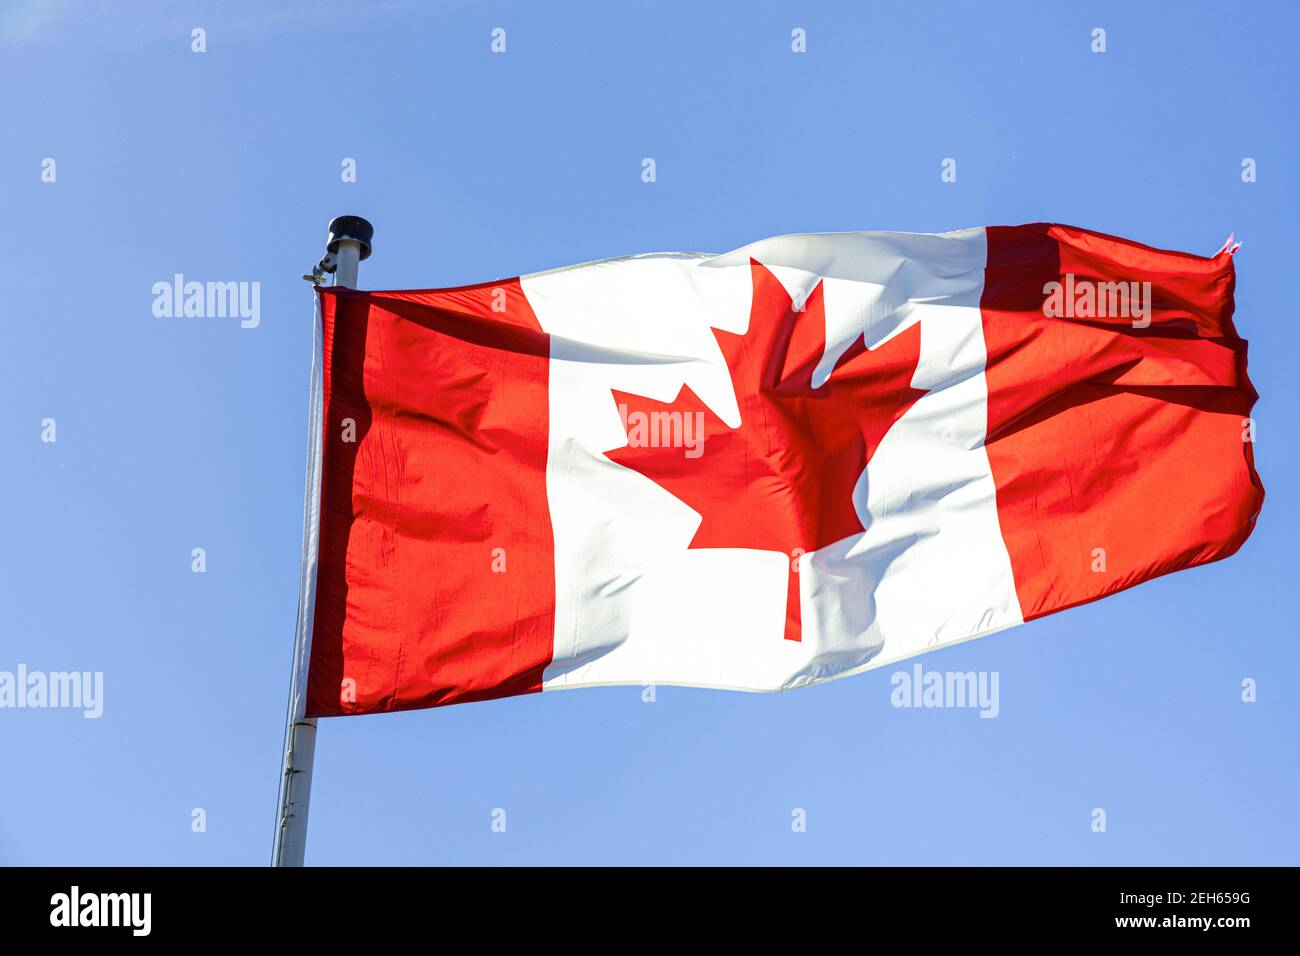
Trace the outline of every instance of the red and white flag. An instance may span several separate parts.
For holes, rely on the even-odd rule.
[[[1236,551],[1251,531],[1264,494],[1253,464],[1253,389],[1246,373],[1246,343],[1233,328],[1233,249],[1208,258],[1159,250],[1069,226],[1037,224],[930,235],[871,233],[781,236],[722,255],[676,253],[634,256],[457,289],[379,292],[321,288],[303,623],[310,643],[304,708],[309,717],[409,709],[563,688],[635,682],[778,691],[835,678],[991,633]]]

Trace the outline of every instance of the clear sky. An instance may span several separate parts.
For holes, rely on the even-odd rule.
[[[866,229],[924,231],[1052,219],[1207,256],[1237,232],[1237,317],[1260,395],[1257,458],[1268,496],[1256,533],[1238,555],[1051,618],[918,659],[927,669],[998,672],[1001,713],[892,708],[890,668],[780,696],[663,688],[651,704],[632,686],[321,722],[308,863],[1300,864],[1296,538],[1298,327],[1294,310],[1297,204],[1297,8],[1292,3],[408,3],[5,0],[0,12],[0,263],[5,271],[0,556],[0,669],[103,671],[104,716],[89,721],[76,710],[0,710],[0,863],[261,864],[269,860],[297,593],[312,307],[303,273],[319,258],[329,218],[357,212],[376,224],[375,255],[361,266],[363,288],[407,288],[472,283],[632,252],[726,250],[772,234]],[[198,281],[260,282],[260,322],[154,316],[152,285],[178,273]],[[957,160],[958,182],[941,183],[940,162]],[[793,29],[806,30],[807,53],[791,52]],[[191,52],[193,28],[206,30],[206,53]],[[192,574],[191,550],[202,547],[208,570]],[[490,51],[495,27],[506,30],[506,53]],[[1257,702],[1242,702],[1243,679],[1257,681]],[[357,182],[342,182],[343,159],[356,160]],[[656,161],[657,182],[641,182],[645,157]],[[1093,808],[1107,811],[1106,833],[1093,832]],[[506,833],[492,832],[493,809],[506,810]],[[1096,27],[1106,29],[1106,53],[1091,52]],[[57,441],[42,442],[42,420],[55,419]],[[1241,181],[1246,157],[1256,160],[1257,182]],[[806,811],[807,832],[792,832],[793,810]]]

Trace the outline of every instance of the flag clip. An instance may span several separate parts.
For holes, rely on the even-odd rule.
[[[337,257],[333,251],[328,251],[312,270],[310,274],[303,274],[301,278],[315,285],[325,284],[325,275],[335,273],[337,266]]]

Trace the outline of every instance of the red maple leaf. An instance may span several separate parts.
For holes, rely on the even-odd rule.
[[[740,426],[732,430],[685,385],[671,404],[613,390],[630,443],[605,456],[651,479],[699,513],[702,519],[689,548],[746,548],[783,552],[789,560],[785,639],[802,639],[796,557],[864,531],[852,501],[852,491],[887,430],[924,394],[909,385],[919,360],[920,330],[916,323],[872,351],[860,336],[838,361],[827,381],[814,389],[811,377],[823,354],[826,335],[823,286],[820,280],[799,311],[778,279],[757,261],[751,260],[753,294],[749,330],[742,335],[713,329],[728,366],[740,413]]]

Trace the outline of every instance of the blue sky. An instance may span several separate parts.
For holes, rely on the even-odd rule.
[[[0,864],[264,864],[269,858],[297,591],[312,309],[306,282],[332,215],[358,212],[376,224],[375,255],[361,266],[363,288],[409,288],[469,283],[633,252],[729,249],[772,234],[863,229],[925,231],[1039,220],[1073,223],[1168,248],[1212,254],[1232,230],[1239,237],[1237,314],[1259,393],[1257,462],[1269,495],[1256,532],[1237,557],[919,660],[927,669],[998,672],[1001,714],[892,708],[890,668],[782,696],[660,688],[652,705],[628,686],[321,723],[307,862],[326,864],[508,863],[1293,864],[1300,862],[1295,542],[1298,471],[1295,283],[1297,9],[1286,2],[1156,4],[772,3],[284,3],[84,2],[8,0],[0,14],[0,218],[8,345],[0,385],[6,512],[0,528],[0,669],[103,671],[104,716],[86,721],[77,710],[0,710]],[[260,324],[153,316],[153,282],[187,279],[261,282]],[[939,181],[942,158],[957,159],[957,183]],[[792,29],[806,29],[807,53],[790,52]],[[356,159],[358,182],[340,182],[343,158]],[[507,53],[489,51],[494,27],[506,29]],[[193,28],[206,29],[207,53],[190,52]],[[207,573],[190,572],[194,547],[206,549]],[[1090,52],[1093,28],[1106,29],[1107,52]],[[641,182],[642,158],[656,159],[657,182]],[[1258,181],[1241,181],[1244,157],[1257,160]],[[1242,679],[1257,681],[1258,701],[1242,702]],[[491,832],[493,809],[506,809],[506,833]],[[806,811],[807,833],[791,832],[793,809]],[[56,420],[57,442],[41,442],[45,418]],[[56,160],[56,182],[42,182],[43,159]],[[1107,811],[1106,833],[1091,830],[1096,807]],[[191,831],[193,809],[205,810],[206,832]]]

